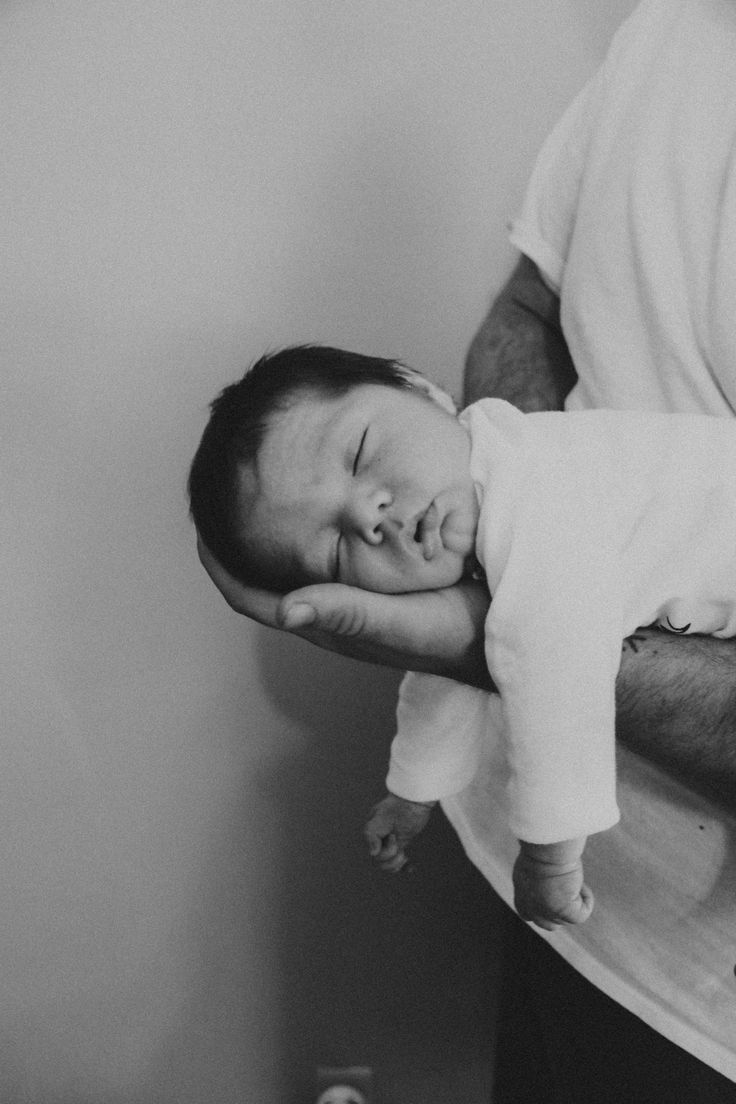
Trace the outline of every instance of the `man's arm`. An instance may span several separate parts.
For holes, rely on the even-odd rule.
[[[624,642],[621,666],[616,686],[617,715],[616,726],[617,736],[625,745],[731,806],[736,805],[736,639],[720,639],[702,636],[678,636],[656,629],[639,630]]]
[[[485,397],[503,398],[525,412],[561,409],[577,377],[561,328],[559,299],[543,280],[536,265],[522,255],[510,278],[495,300],[471,343],[467,357],[464,384],[465,405]]]

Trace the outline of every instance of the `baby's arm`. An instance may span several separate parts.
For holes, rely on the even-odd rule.
[[[441,677],[413,672],[406,675],[401,684],[397,706],[397,732],[392,744],[386,787],[388,791],[416,802],[440,799],[461,792],[475,778],[482,755],[482,748],[491,713],[498,705],[488,693]]]
[[[550,844],[534,844],[522,841],[513,872],[514,902],[519,916],[551,932],[559,925],[583,923],[592,913],[594,902],[592,891],[584,884],[582,858],[586,837]]]
[[[488,720],[489,697],[487,693],[432,675],[409,673],[402,682],[397,709],[397,733],[392,744],[387,783],[388,795],[371,810],[364,832],[372,856],[385,871],[396,872],[407,863],[405,848],[424,827],[437,800],[465,789],[476,773],[480,756],[481,743]]]
[[[400,871],[408,861],[405,850],[411,840],[423,830],[437,801],[416,802],[388,793],[370,812],[363,831],[371,854],[383,871],[394,873]]]

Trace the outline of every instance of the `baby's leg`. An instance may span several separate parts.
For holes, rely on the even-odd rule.
[[[582,855],[587,838],[583,838],[551,844],[533,844],[522,841],[513,872],[515,906],[520,916],[549,931],[562,924],[578,924],[587,920],[593,909],[593,894],[583,881]]]

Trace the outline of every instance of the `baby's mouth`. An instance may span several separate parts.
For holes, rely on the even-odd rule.
[[[441,549],[441,539],[438,510],[433,501],[428,508],[419,518],[414,535],[414,539],[421,547],[423,558],[428,561],[433,559]]]

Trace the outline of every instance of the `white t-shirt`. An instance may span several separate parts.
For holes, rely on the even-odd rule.
[[[736,153],[736,6],[732,0],[645,0],[616,35],[602,69],[581,93],[543,146],[519,218],[512,224],[511,239],[561,293],[563,329],[580,377],[567,406],[687,410],[732,417],[736,408]]]
[[[512,227],[512,240],[561,291],[563,326],[581,378],[569,406],[638,407],[733,416],[736,405],[736,8],[735,0],[645,0],[617,34],[601,72],[580,95],[542,150],[521,214]],[[618,752],[620,825],[589,840],[585,869],[597,892],[597,907],[589,923],[544,937],[587,978],[664,1035],[736,1082],[736,988],[732,932],[736,923],[736,820],[621,747]],[[442,804],[472,858],[505,899],[511,900],[510,868],[517,849],[503,816],[504,764],[498,747],[489,743],[478,778],[459,795]],[[497,713],[498,698],[477,691],[476,709]]]

